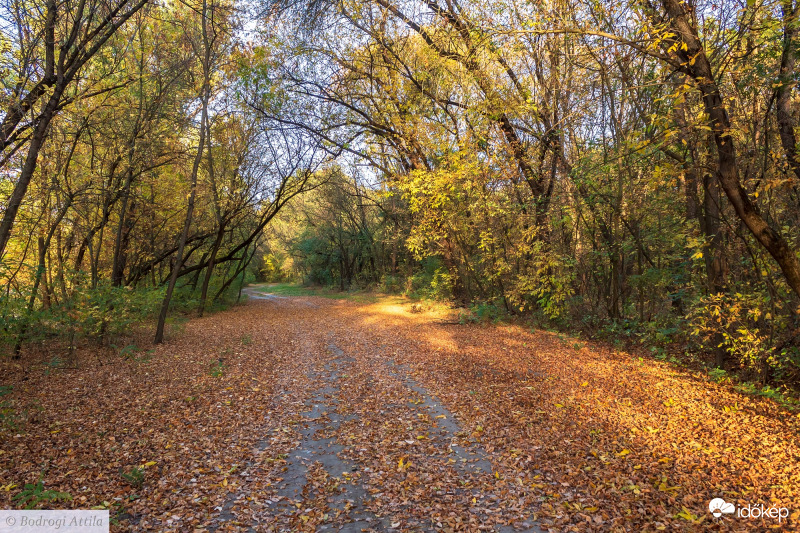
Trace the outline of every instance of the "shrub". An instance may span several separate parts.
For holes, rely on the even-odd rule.
[[[574,293],[574,260],[559,255],[546,249],[540,241],[534,247],[530,267],[526,272],[518,274],[509,292],[509,303],[524,310],[538,307],[549,319],[556,319],[565,315],[570,299]]]
[[[734,293],[730,294],[715,294],[699,299],[688,316],[694,334],[704,348],[711,350],[721,348],[742,367],[760,375],[763,383],[771,377],[784,378],[790,376],[795,376],[800,368],[800,351],[794,346],[779,348],[779,341],[786,333],[788,324],[783,320],[763,310],[770,308],[769,298],[762,294],[754,293],[747,294]]]

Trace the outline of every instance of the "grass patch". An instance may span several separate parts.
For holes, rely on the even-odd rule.
[[[260,293],[265,294],[272,294],[278,296],[314,296],[332,299],[339,299],[357,302],[358,303],[374,303],[380,300],[382,295],[373,292],[360,290],[343,291],[336,289],[326,287],[310,286],[303,286],[298,284],[284,283],[269,284],[251,285],[250,287]]]

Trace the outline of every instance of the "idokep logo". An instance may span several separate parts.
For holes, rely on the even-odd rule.
[[[777,519],[779,524],[780,523],[789,516],[789,509],[775,507],[765,508],[763,504],[757,505],[749,505],[738,509],[737,516],[741,518],[768,518]]]
[[[785,519],[789,517],[789,508],[783,508],[773,507],[765,508],[763,504],[742,506],[737,510],[733,503],[726,502],[721,498],[714,498],[709,503],[709,510],[717,519],[724,514],[734,514],[739,518],[746,518],[757,519],[761,518],[766,519],[770,518],[775,519],[780,523]]]
[[[714,516],[718,518],[724,514],[731,514],[735,513],[735,506],[731,503],[726,502],[721,498],[715,498],[710,501],[709,506],[709,510]]]

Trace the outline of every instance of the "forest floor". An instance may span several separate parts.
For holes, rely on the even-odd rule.
[[[685,370],[557,334],[515,326],[452,323],[443,311],[421,311],[403,298],[378,296],[353,300],[262,294],[270,289],[256,287],[246,304],[189,322],[165,344],[127,356],[83,357],[74,368],[55,368],[41,363],[0,361],[2,385],[14,387],[4,398],[0,434],[0,508],[16,508],[25,483],[69,494],[70,500],[42,500],[41,508],[108,508],[115,519],[114,531],[380,531],[750,531],[772,527],[797,530],[800,518],[800,417],[765,398],[749,396]],[[707,504],[717,496],[739,508],[787,508],[790,518],[712,517]]]

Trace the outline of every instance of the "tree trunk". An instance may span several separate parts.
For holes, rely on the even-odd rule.
[[[713,77],[712,69],[702,44],[680,0],[660,0],[670,19],[671,27],[685,45],[685,50],[679,45],[676,52],[687,74],[691,76],[697,84],[702,96],[704,108],[709,117],[718,160],[718,180],[738,216],[765,250],[774,258],[779,265],[787,282],[796,295],[800,296],[800,260],[785,238],[768,223],[748,195],[740,181],[730,121],[717,84]]]
[[[174,266],[171,273],[167,289],[160,311],[154,341],[155,345],[163,342],[165,324],[171,299],[184,259],[183,254],[191,224],[196,196],[198,172],[203,156],[203,150],[205,145],[206,125],[208,118],[208,105],[210,97],[210,60],[211,52],[207,32],[207,24],[208,10],[207,1],[204,0],[201,16],[202,29],[204,45],[203,70],[203,86],[201,90],[201,103],[202,107],[198,146],[196,155],[193,163],[190,180],[190,191],[185,221],[180,238]]]
[[[30,140],[29,147],[21,172],[6,206],[0,226],[0,258],[2,258],[9,240],[15,219],[37,166],[38,156],[46,139],[48,128],[54,116],[64,89],[60,84],[55,89],[47,103],[41,115]]]
[[[797,36],[798,28],[798,11],[800,7],[794,6],[792,0],[781,0],[784,26],[783,47],[779,75],[779,85],[776,89],[776,117],[778,125],[781,143],[790,168],[794,173],[796,178],[800,180],[800,161],[796,149],[797,141],[794,130],[796,122],[792,115],[792,109],[791,96],[796,84],[793,80],[796,62],[794,42]]]
[[[13,354],[13,359],[19,359],[22,345],[27,336],[29,321],[35,305],[36,296],[39,290],[40,284],[45,271],[45,267],[46,253],[55,231],[71,205],[71,197],[65,204],[59,212],[53,224],[45,237],[39,235],[38,242],[38,260],[34,280],[25,314],[25,318],[22,324],[15,343]]]
[[[216,238],[212,248],[210,256],[208,260],[201,290],[201,295],[199,305],[198,316],[202,318],[206,303],[209,284],[214,270],[216,256],[224,236],[225,225],[221,224],[218,230]]]
[[[129,241],[129,235],[132,228],[132,217],[128,212],[128,207],[130,202],[130,210],[133,211],[135,207],[135,200],[130,200],[130,190],[133,173],[129,167],[121,199],[120,218],[117,228],[114,252],[112,262],[112,271],[111,280],[113,286],[118,287],[122,285],[124,280],[124,271],[127,258],[127,249]]]

